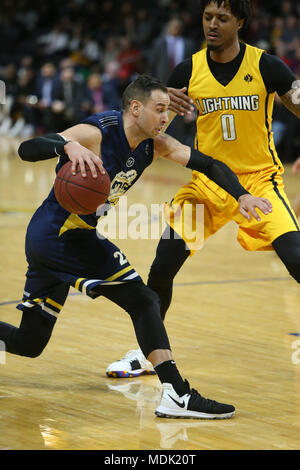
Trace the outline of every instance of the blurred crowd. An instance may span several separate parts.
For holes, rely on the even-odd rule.
[[[43,3],[37,0],[2,0],[0,8],[0,78],[6,87],[6,100],[0,107],[0,135],[8,135],[25,139],[35,135],[59,131],[79,122],[88,115],[108,109],[121,110],[121,95],[128,83],[139,73],[149,73],[165,82],[175,66],[203,46],[203,35],[198,0],[104,0],[100,2],[96,0],[53,0]],[[266,1],[252,0],[253,17],[250,28],[244,33],[243,40],[276,54],[289,65],[296,75],[300,77],[300,1],[280,0]],[[292,161],[300,149],[298,120],[276,100],[274,115],[274,127],[276,143],[284,161]],[[194,129],[194,119],[180,119],[180,124],[175,123],[173,131],[181,141],[192,144]]]

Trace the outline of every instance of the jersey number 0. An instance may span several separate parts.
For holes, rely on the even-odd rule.
[[[229,114],[225,114],[221,116],[221,121],[223,136],[223,140],[226,141],[231,141],[236,140],[236,133],[235,120],[234,115]]]

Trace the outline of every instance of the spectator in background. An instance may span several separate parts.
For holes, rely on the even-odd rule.
[[[270,36],[270,45],[273,50],[275,50],[277,44],[280,37],[282,36],[284,28],[284,19],[281,17],[275,17],[273,20],[273,25]]]
[[[0,80],[5,83],[5,102],[3,106],[0,106],[0,117],[1,121],[0,128],[0,135],[8,134],[13,124],[13,120],[11,114],[11,109],[14,103],[17,98],[18,91],[17,78],[17,69],[15,64],[11,63],[1,69],[0,74]]]
[[[113,35],[113,36],[108,37],[105,43],[105,44],[102,56],[102,62],[104,69],[106,66],[106,64],[118,60],[118,55],[119,57],[120,51],[119,38]]]
[[[122,36],[120,39],[120,52],[117,59],[119,66],[119,74],[120,84],[122,88],[122,93],[136,73],[144,73],[144,65],[142,61],[141,51],[134,45],[130,37],[126,36]]]
[[[150,50],[148,66],[150,74],[165,83],[176,65],[196,52],[197,49],[193,41],[183,36],[183,22],[178,18],[173,18],[167,23],[165,31],[154,44],[153,48]]]
[[[83,25],[80,23],[75,23],[72,27],[70,32],[68,44],[69,50],[71,54],[79,49],[80,46],[82,41],[83,33]]]
[[[146,8],[139,8],[136,13],[135,37],[136,42],[140,45],[146,50],[148,49],[151,40],[154,32],[156,28],[154,22],[155,24],[155,18],[147,13]]]
[[[6,87],[6,94],[8,95],[15,96],[17,92],[17,69],[16,64],[12,63],[10,63],[4,67],[1,78],[5,83]]]
[[[103,76],[102,75],[104,101],[108,109],[112,109],[115,110],[120,111],[122,107],[122,103],[121,86],[119,76],[119,64],[115,61],[111,61],[106,64]]]
[[[63,53],[67,50],[68,46],[69,35],[63,28],[61,24],[56,24],[51,31],[43,35],[38,38],[38,42],[42,45],[43,49],[44,56],[49,57],[53,60],[57,56],[62,53]]]
[[[35,66],[33,56],[29,55],[25,55],[20,61],[20,64],[18,70],[18,75],[19,77],[24,74],[26,74],[28,70],[34,72],[34,76],[35,74]]]
[[[9,132],[9,136],[16,137],[29,138],[33,136],[34,134],[36,123],[35,118],[34,107],[31,105],[36,103],[36,97],[34,96],[35,84],[35,75],[34,70],[28,67],[19,74],[17,84],[17,96],[12,105],[10,114],[12,118],[12,126]]]
[[[37,82],[35,92],[37,98],[37,102],[35,106],[36,111],[37,115],[37,122],[39,122],[40,131],[42,132],[49,133],[54,132],[56,128],[53,122],[52,109],[53,91],[58,79],[56,66],[51,62],[46,62],[41,68],[37,78]]]
[[[286,62],[288,62],[290,67],[294,72],[294,73],[298,73],[299,69],[299,64],[297,60],[296,54],[299,49],[300,45],[300,31],[298,23],[298,19],[293,15],[288,15],[285,20],[283,30],[281,34],[278,39],[278,47],[282,49],[286,58]]]
[[[28,68],[17,71],[17,69],[14,64],[9,64],[5,69],[5,75],[2,79],[6,84],[6,102],[3,108],[3,113],[2,122],[0,128],[0,134],[5,134],[14,137],[21,135],[23,136],[25,126],[30,123],[32,125],[29,134],[34,133],[34,120],[31,107],[26,101],[30,95],[32,95],[34,91],[34,73],[33,69]],[[28,133],[28,128],[27,130],[26,136]]]
[[[83,54],[89,61],[91,67],[94,64],[98,64],[101,60],[102,55],[101,50],[98,43],[97,42],[90,34],[84,36],[83,41],[82,48]]]
[[[53,125],[57,128],[53,119],[52,100],[53,85],[57,82],[60,72],[67,67],[75,67],[75,80],[86,84],[91,73],[101,74],[104,107],[121,110],[121,92],[135,74],[144,71],[164,81],[176,63],[196,52],[203,39],[198,0],[156,0],[152,2],[128,0],[121,2],[117,0],[69,0],[64,3],[59,0],[48,2],[14,1],[1,2],[0,10],[0,79],[6,82],[6,104],[0,108],[0,134],[10,131],[18,116],[33,123],[36,134],[54,131]],[[250,29],[244,35],[247,42],[276,53],[300,76],[300,0],[252,0],[253,18]],[[280,157],[284,161],[291,161],[297,153],[297,128],[289,125],[275,105],[274,122],[275,137],[278,141]],[[175,135],[183,142],[190,140],[192,123],[176,118],[168,129],[168,133]],[[19,82],[20,77],[27,74],[27,69],[33,69],[38,78],[36,89],[24,100],[27,78]],[[282,123],[288,127],[283,141],[276,129],[283,128]],[[41,63],[51,63],[40,71]],[[173,41],[175,54],[171,54]],[[9,113],[14,102],[13,114]]]
[[[68,67],[62,70],[59,80],[54,87],[53,91],[52,114],[55,124],[56,129],[59,128],[64,128],[72,126],[84,119],[89,113],[93,105],[93,102],[87,87],[86,87],[85,83],[78,82],[75,78],[74,68]]]
[[[283,0],[281,3],[281,14],[284,18],[288,16],[293,14],[293,8],[292,3],[288,0]]]
[[[92,100],[90,111],[89,109],[89,114],[93,114],[97,113],[102,112],[106,109],[103,98],[103,89],[101,75],[96,73],[92,73],[88,78],[87,82],[87,86],[90,94],[91,102]]]
[[[174,17],[167,23],[165,31],[154,44],[153,48],[150,50],[149,65],[150,74],[165,83],[176,65],[192,55],[196,50],[195,42],[183,36],[183,23],[180,18]],[[184,118],[176,117],[167,129],[167,133],[177,138],[181,142],[185,144],[191,141],[191,135],[195,133],[195,117],[193,114],[191,120],[191,116],[185,116]]]

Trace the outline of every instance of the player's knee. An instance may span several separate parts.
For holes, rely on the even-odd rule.
[[[300,232],[290,232],[283,235],[273,242],[274,248],[280,258],[285,265],[290,275],[300,284]]]
[[[51,336],[52,328],[46,329],[42,329],[42,328],[35,330],[28,328],[24,328],[23,326],[18,329],[16,334],[15,341],[15,347],[17,354],[27,357],[31,358],[35,358],[41,355],[43,351],[48,343]]]
[[[160,285],[160,286],[164,286],[173,282],[173,276],[170,270],[168,265],[162,262],[158,259],[156,259],[153,263],[150,269],[147,283],[148,287]]]
[[[160,305],[159,298],[155,292],[143,285],[138,291],[134,307],[129,311],[140,347],[146,358],[153,351],[157,349],[170,349],[170,345],[160,313]]]
[[[140,295],[138,303],[143,305],[144,308],[146,312],[150,312],[155,311],[153,312],[159,311],[159,298],[157,294],[152,290],[148,287],[144,286]]]
[[[156,293],[146,286],[142,285],[137,289],[135,297],[133,301],[132,312],[133,314],[144,315],[160,315],[160,304],[158,295]]]
[[[299,283],[300,283],[300,246],[298,247],[293,247],[293,249],[290,254],[285,261],[286,269],[287,267],[288,271],[293,278]]]
[[[39,350],[33,349],[33,348],[29,346],[30,347],[24,346],[26,347],[22,347],[19,353],[20,356],[31,358],[35,358],[41,355],[41,354],[43,350]]]
[[[148,286],[167,286],[172,284],[174,278],[177,273],[184,262],[188,257],[190,252],[189,252],[183,239],[179,238],[174,238],[175,236],[174,231],[171,238],[161,239],[157,248],[156,256],[151,266],[148,279]]]
[[[48,341],[46,338],[40,338],[38,339],[30,337],[26,338],[23,337],[22,340],[18,341],[18,355],[30,358],[35,358],[41,355]]]

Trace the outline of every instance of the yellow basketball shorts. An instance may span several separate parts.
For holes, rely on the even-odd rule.
[[[284,233],[300,230],[296,215],[293,211],[285,192],[282,176],[274,171],[268,170],[238,175],[241,185],[254,196],[267,198],[272,204],[272,213],[265,215],[257,209],[262,221],[258,221],[252,216],[249,222],[239,211],[239,205],[233,197],[204,175],[198,172],[193,172],[192,180],[186,185],[180,188],[165,212],[166,221],[186,242],[193,254],[202,247],[204,240],[216,232],[231,220],[235,221],[239,227],[237,239],[241,246],[246,250],[252,251],[263,250],[273,250],[272,242]]]

